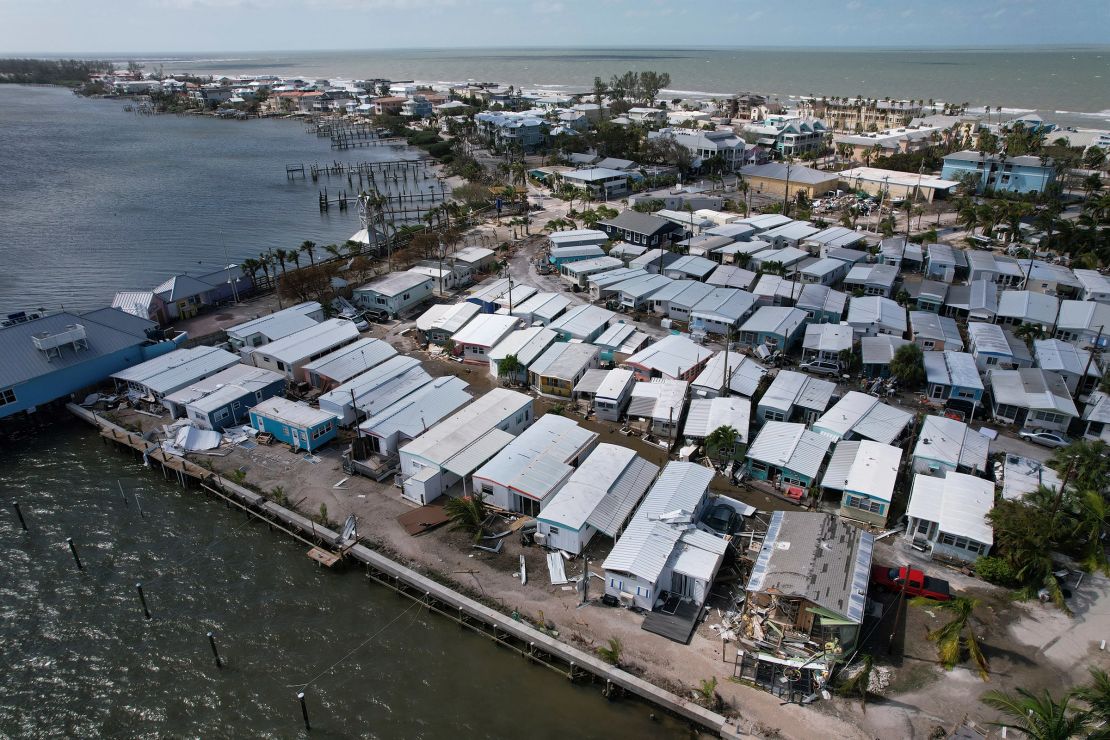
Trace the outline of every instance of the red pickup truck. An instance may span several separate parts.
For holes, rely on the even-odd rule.
[[[879,564],[873,564],[871,572],[871,582],[887,590],[896,592],[901,591],[910,596],[919,596],[939,601],[946,601],[952,599],[950,587],[947,581],[927,576],[922,571],[904,566],[895,568]]]

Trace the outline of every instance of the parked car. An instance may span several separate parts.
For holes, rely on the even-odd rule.
[[[896,592],[901,591],[910,596],[918,596],[939,601],[947,601],[951,599],[950,585],[947,581],[928,576],[921,570],[905,566],[894,567],[873,563],[871,574],[871,582],[881,588],[890,591]]]
[[[1069,438],[1061,433],[1047,430],[1036,429],[1034,430],[1023,430],[1019,432],[1019,437],[1026,440],[1043,446],[1056,448],[1068,446],[1072,442]]]
[[[799,369],[818,374],[833,375],[838,375],[841,369],[839,362],[829,361],[812,361],[798,364]]]
[[[725,535],[733,534],[739,528],[740,522],[740,516],[738,512],[727,504],[720,503],[713,507],[703,518],[702,522],[708,527],[718,534]]]

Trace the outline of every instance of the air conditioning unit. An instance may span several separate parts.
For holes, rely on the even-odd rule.
[[[534,544],[541,545],[546,545],[547,541],[547,535],[543,533],[537,532],[533,536]]]

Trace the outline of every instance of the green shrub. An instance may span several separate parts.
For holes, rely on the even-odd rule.
[[[984,556],[977,559],[975,565],[976,574],[985,581],[994,584],[1007,587],[1016,587],[1021,585],[1021,581],[1013,567],[1006,560],[996,557]]]

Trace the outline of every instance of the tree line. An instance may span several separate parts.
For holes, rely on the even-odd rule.
[[[20,58],[0,59],[0,83],[19,84],[55,84],[75,87],[88,81],[91,75],[110,72],[113,68],[112,62],[105,60],[87,60],[67,59],[51,60]]]

